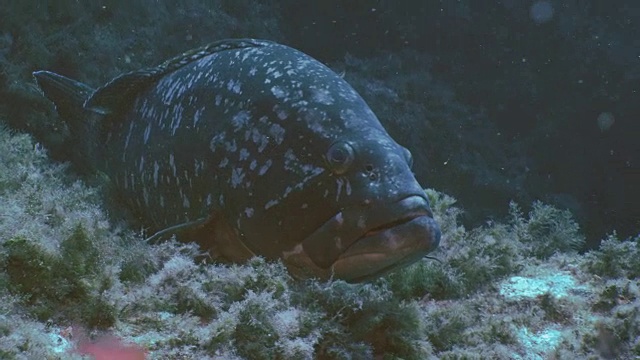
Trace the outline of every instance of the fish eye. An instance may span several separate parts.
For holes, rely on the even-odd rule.
[[[411,153],[408,149],[403,147],[404,155],[405,155],[405,159],[410,169],[413,167],[413,158]]]
[[[346,172],[353,161],[355,156],[352,146],[347,143],[343,142],[337,142],[330,146],[327,152],[326,157],[327,161],[328,161],[333,172],[338,175],[344,174]]]

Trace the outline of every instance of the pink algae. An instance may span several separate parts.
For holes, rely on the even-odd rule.
[[[90,355],[96,360],[145,360],[147,353],[144,348],[134,344],[128,344],[117,338],[112,336],[108,336],[92,341],[85,339],[80,339],[75,350],[76,353],[83,355]]]

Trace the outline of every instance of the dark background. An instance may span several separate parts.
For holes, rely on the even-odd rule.
[[[511,199],[526,209],[536,199],[572,211],[593,247],[605,235],[615,230],[621,238],[638,234],[640,227],[640,108],[640,7],[635,0],[510,1],[334,1],[248,1],[240,0],[126,1],[80,2],[64,0],[54,2],[8,1],[0,8],[0,121],[15,130],[29,132],[50,149],[53,157],[62,161],[74,148],[74,141],[35,86],[30,72],[39,69],[52,70],[98,87],[120,73],[156,64],[183,51],[223,38],[252,37],[276,40],[305,51],[340,72],[362,94],[397,141],[413,150],[415,162],[414,169],[421,183],[454,196],[465,211],[464,220],[469,227],[504,217]],[[613,114],[615,122],[607,131],[598,127],[597,117],[604,112]]]

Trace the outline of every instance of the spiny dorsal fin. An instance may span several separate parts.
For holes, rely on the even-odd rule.
[[[102,114],[109,114],[119,110],[125,110],[136,97],[136,95],[155,82],[164,75],[172,72],[192,62],[214,53],[222,51],[245,48],[266,46],[273,43],[269,41],[250,39],[229,39],[211,43],[202,47],[190,50],[180,55],[170,59],[155,67],[143,69],[123,74],[117,77],[105,85],[97,89],[87,100],[84,105],[89,110]]]

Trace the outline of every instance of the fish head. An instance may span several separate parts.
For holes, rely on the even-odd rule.
[[[332,277],[356,282],[374,278],[389,271],[415,262],[438,247],[441,234],[424,191],[411,172],[412,158],[410,151],[399,145],[380,127],[374,126],[353,131],[350,136],[337,139],[329,145],[324,155],[326,170],[323,192],[327,195],[320,203],[326,208],[325,215],[326,219],[307,235],[301,243],[283,253],[283,258],[293,273],[302,273],[301,277],[311,275],[325,278]]]
[[[281,259],[295,277],[338,278],[353,282],[365,280],[418,260],[439,246],[440,230],[434,218],[424,191],[411,172],[411,153],[392,139],[365,102],[349,84],[327,67],[304,54],[285,47],[277,47],[274,54],[259,54],[261,63],[271,64],[262,74],[259,68],[244,83],[245,89],[261,89],[268,82],[268,91],[250,93],[251,105],[247,107],[251,121],[242,131],[249,147],[248,153],[253,155],[237,161],[243,181],[226,189],[224,209],[237,230],[239,239],[251,252],[272,259]]]
[[[361,111],[332,113],[331,109],[301,111],[299,117],[321,117],[326,124],[330,124],[327,118],[338,117],[337,126],[311,131],[304,125],[314,120],[296,120],[285,130],[295,135],[295,140],[280,148],[272,148],[267,161],[269,169],[260,175],[254,172],[250,180],[253,186],[228,197],[239,201],[236,205],[236,222],[242,243],[254,253],[274,259],[280,258],[296,277],[340,278],[354,283],[376,277],[391,270],[413,263],[437,247],[440,240],[440,229],[434,218],[425,192],[412,173],[412,157],[410,152],[392,139],[367,107],[361,107]],[[355,129],[348,124],[356,118],[363,119]]]
[[[335,201],[334,214],[303,241],[301,245],[289,253],[292,261],[302,261],[302,271],[311,268],[309,260],[316,266],[315,271],[322,272],[324,277],[330,276],[354,282],[366,280],[417,261],[437,247],[441,236],[439,227],[433,216],[426,194],[415,178],[411,170],[412,157],[410,151],[394,142],[385,132],[378,129],[370,129],[349,140],[338,140],[330,146],[325,156],[334,186],[332,193]]]

